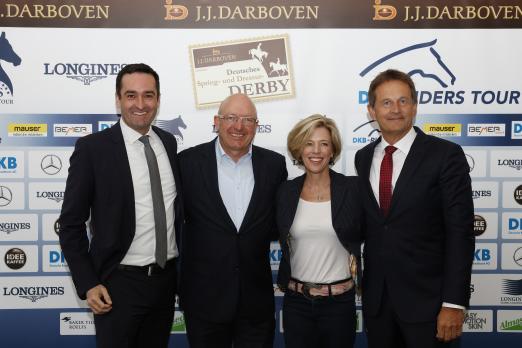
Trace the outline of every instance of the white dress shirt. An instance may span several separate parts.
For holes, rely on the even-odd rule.
[[[216,156],[218,176],[219,191],[223,202],[238,232],[242,223],[250,202],[255,182],[253,173],[252,160],[252,145],[250,145],[249,151],[236,162],[229,156],[225,152],[220,143],[219,139],[216,139]]]
[[[392,155],[393,162],[392,179],[392,194],[398,178],[401,172],[407,156],[409,152],[417,134],[413,127],[412,127],[406,135],[396,143],[392,145],[398,149]],[[379,191],[380,169],[381,163],[385,153],[385,148],[390,144],[385,141],[382,137],[380,143],[375,146],[370,173],[370,177],[369,177],[373,192],[376,198],[377,202],[379,202]],[[447,307],[465,309],[465,307],[458,305],[444,302],[442,306]]]
[[[142,135],[125,124],[124,120],[120,117],[120,123],[131,172],[135,201],[135,213],[136,217],[134,238],[127,253],[121,262],[123,264],[141,266],[155,263],[155,225],[149,171],[144,151],[144,145],[139,139]],[[150,128],[148,134],[151,146],[156,156],[161,180],[162,190],[166,213],[167,231],[167,260],[178,256],[178,252],[175,239],[174,216],[174,200],[177,193],[173,174],[168,155],[162,142],[158,135]]]

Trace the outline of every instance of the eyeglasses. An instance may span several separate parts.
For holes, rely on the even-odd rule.
[[[247,116],[241,117],[234,114],[230,114],[226,115],[218,115],[218,117],[226,123],[229,124],[235,124],[239,119],[243,125],[246,126],[252,126],[257,125],[258,121],[257,117],[251,116]]]

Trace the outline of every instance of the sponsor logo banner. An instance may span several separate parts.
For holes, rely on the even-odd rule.
[[[490,151],[490,171],[491,169],[490,177],[522,177],[522,151],[512,150],[503,150],[501,151]]]
[[[40,277],[36,276],[28,277],[2,277],[2,286],[0,289],[0,309],[31,309],[54,308],[87,308],[86,302],[78,298],[70,276],[57,277],[53,276],[48,276]]]
[[[47,137],[47,124],[22,124],[10,123],[8,126],[8,137]]]
[[[29,167],[29,178],[50,178],[63,179],[67,178],[69,163],[69,159],[72,153],[72,149],[68,151],[51,150],[43,151],[29,151],[28,157],[31,164]]]
[[[21,210],[25,208],[25,194],[24,183],[14,182],[0,182],[0,211],[7,210]]]
[[[24,155],[23,151],[0,151],[0,176],[5,179],[10,178],[24,178]]]
[[[180,311],[176,310],[174,313],[174,317],[173,322],[171,328],[171,334],[185,334],[186,332],[186,327],[184,315],[182,311]]]
[[[507,239],[522,239],[522,213],[512,212],[506,213],[506,212],[502,214],[502,238]]]
[[[516,243],[502,243],[502,257],[501,268],[505,270],[522,270],[522,244]]]
[[[15,241],[33,241],[38,240],[38,215],[34,214],[0,214],[0,241],[4,242]]]
[[[518,306],[522,305],[522,274],[481,274],[473,273],[471,282],[472,284],[471,306]]]
[[[489,212],[476,212],[474,216],[474,234],[477,239],[496,239],[498,236],[498,214]]]
[[[466,314],[463,326],[463,332],[493,332],[493,310],[468,310]]]
[[[488,270],[497,269],[497,243],[476,243],[475,248],[473,264],[473,270],[482,270],[486,269]]]
[[[30,182],[29,185],[29,209],[52,210],[60,210],[63,201],[65,186],[65,182],[61,182],[57,183],[53,182]]]
[[[473,178],[486,177],[487,171],[487,152],[480,150],[471,150],[465,147],[464,150],[468,164],[470,168],[470,176]]]
[[[522,139],[522,121],[512,121],[511,124],[511,138],[514,139]]]
[[[118,122],[114,120],[112,121],[98,121],[98,131],[101,131],[111,127]]]
[[[516,333],[522,333],[522,311],[506,310],[497,310],[497,332]]]
[[[498,208],[498,194],[499,186],[498,182],[481,182],[474,181],[472,184],[472,194],[474,206],[476,208]]]
[[[0,245],[0,256],[2,257],[2,261],[0,261],[0,272],[9,273],[38,272],[38,247],[35,245]]]
[[[107,78],[109,76],[116,76],[118,73],[126,64],[92,63],[44,63],[44,75],[49,76],[53,75],[64,76],[70,79],[78,81],[85,85],[91,85],[92,82]]]
[[[95,328],[93,314],[92,312],[60,312],[60,335],[95,335]]]
[[[45,241],[59,241],[59,224],[58,219],[60,214],[42,214],[42,239]]]
[[[505,208],[514,208],[518,209],[522,208],[522,181],[514,182],[509,181],[505,181],[503,184],[503,202],[502,206]]]
[[[243,93],[249,95],[254,101],[268,99],[293,97],[295,89],[289,50],[288,36],[281,35],[271,37],[227,42],[226,44],[220,43],[192,46],[190,47],[193,81],[197,108],[215,106],[228,96],[235,93]]]
[[[462,133],[462,124],[437,124],[427,123],[423,125],[423,129],[426,134],[428,134],[440,137],[460,137]]]
[[[53,124],[53,137],[82,137],[92,133],[92,124]]]
[[[69,269],[62,251],[59,245],[42,245],[42,260],[43,272],[69,272]]]
[[[277,270],[279,269],[279,265],[282,257],[282,251],[279,242],[271,242],[269,256],[271,268],[273,270]]]
[[[498,123],[492,124],[479,124],[471,123],[467,125],[467,137],[504,137],[506,133],[506,125]]]

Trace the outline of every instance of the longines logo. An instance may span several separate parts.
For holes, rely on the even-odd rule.
[[[501,167],[506,166],[515,169],[519,171],[522,169],[522,159],[498,159],[497,162],[497,166]]]
[[[92,82],[106,78],[109,76],[115,76],[127,64],[111,63],[58,63],[54,64],[50,63],[44,63],[44,75],[51,75],[64,76],[70,79],[76,80],[81,82],[85,85],[91,85]]]
[[[3,223],[0,223],[0,232],[4,232],[8,235],[13,232],[16,232],[20,230],[26,230],[31,229],[31,223],[27,222],[7,222]]]
[[[156,125],[160,128],[174,135],[179,145],[183,144],[183,134],[182,134],[180,129],[185,129],[188,127],[187,126],[181,117],[181,115],[177,115],[179,116],[175,118],[170,120],[156,120]]]
[[[3,287],[3,296],[14,296],[30,300],[33,303],[41,299],[51,296],[62,296],[65,292],[64,287],[61,286],[57,287],[30,286],[28,287],[22,286],[18,287]]]
[[[473,199],[478,199],[486,197],[491,197],[492,195],[492,191],[490,190],[474,190],[473,189],[472,194]]]
[[[49,175],[54,175],[58,173],[59,173],[62,168],[62,163],[61,159],[57,156],[53,154],[48,154],[42,158],[40,166],[43,172]]]
[[[37,191],[36,193],[36,197],[39,198],[46,198],[50,200],[52,200],[58,203],[62,201],[63,201],[64,193],[63,191]]]
[[[0,207],[6,206],[10,204],[13,198],[12,193],[12,192],[8,187],[4,186],[0,186]]]
[[[14,102],[13,98],[14,92],[13,84],[10,78],[6,72],[0,64],[0,105],[5,104],[13,104]],[[7,40],[5,32],[2,32],[0,36],[0,61],[4,61],[12,64],[16,66],[20,65],[22,61],[18,55],[13,49],[9,41]]]

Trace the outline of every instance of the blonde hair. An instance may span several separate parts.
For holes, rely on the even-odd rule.
[[[323,115],[318,114],[314,114],[298,122],[289,133],[287,139],[287,147],[290,154],[299,164],[302,164],[302,158],[301,156],[306,143],[310,138],[315,129],[323,127],[329,131],[331,137],[332,151],[332,165],[337,160],[341,152],[342,147],[341,136],[334,120]]]

